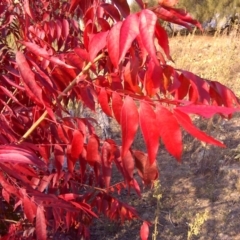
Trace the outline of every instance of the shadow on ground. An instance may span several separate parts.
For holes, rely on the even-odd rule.
[[[215,122],[215,119],[211,122],[201,119],[196,120],[198,127],[205,131],[210,135],[222,141],[226,144],[227,148],[220,148],[203,144],[187,135],[184,136],[185,149],[181,164],[177,163],[161,146],[158,157],[158,164],[160,171],[160,189],[162,196],[160,200],[160,206],[159,222],[157,226],[158,235],[156,240],[183,240],[188,239],[195,240],[199,239],[204,240],[240,240],[240,158],[234,158],[240,153],[240,130],[239,114],[237,115],[229,121],[219,121]],[[112,223],[105,219],[100,223],[96,224],[91,231],[91,240],[103,240],[117,239],[121,240],[134,239],[140,239],[139,232],[141,222],[137,221],[126,224],[122,226]],[[156,215],[157,201],[154,197],[151,190],[145,189],[140,200],[134,192],[121,198],[136,207],[141,217],[154,223]],[[144,144],[139,136],[134,146],[143,150]],[[155,226],[151,226],[149,239],[152,239],[152,234]],[[187,236],[192,232],[191,237]]]

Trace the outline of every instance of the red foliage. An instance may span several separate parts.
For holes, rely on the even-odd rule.
[[[228,118],[239,109],[239,100],[231,90],[217,82],[212,82],[185,71],[173,68],[165,62],[171,59],[167,34],[158,19],[174,22],[190,28],[192,24],[201,28],[199,23],[183,10],[172,7],[178,1],[159,1],[158,5],[150,9],[140,0],[136,1],[142,10],[132,15],[127,0],[112,0],[110,4],[103,0],[40,1],[18,0],[20,1],[3,0],[0,4],[0,17],[3,21],[0,30],[0,146],[0,181],[3,199],[13,205],[22,207],[22,218],[15,224],[11,223],[4,239],[20,239],[24,237],[33,236],[39,239],[48,239],[50,232],[74,228],[79,237],[90,238],[88,227],[101,213],[113,221],[124,221],[140,218],[135,210],[115,197],[114,192],[120,194],[122,189],[134,189],[140,196],[142,185],[135,178],[133,172],[136,167],[143,184],[150,185],[158,178],[156,159],[160,138],[164,143],[166,148],[179,162],[182,154],[182,138],[181,127],[199,140],[224,147],[224,144],[204,133],[194,126],[188,114],[195,114],[208,118],[215,114]],[[94,126],[98,119],[73,117],[68,113],[67,103],[71,98],[81,102],[94,112],[98,103],[105,114],[116,119],[121,126],[122,134],[122,146],[118,146],[113,139],[101,139],[96,133]],[[149,154],[131,148],[139,125]],[[112,171],[114,164],[123,176],[119,183],[113,182]],[[140,235],[142,239],[148,239],[149,223],[144,222],[141,228]],[[29,220],[29,225],[22,224],[24,219]]]

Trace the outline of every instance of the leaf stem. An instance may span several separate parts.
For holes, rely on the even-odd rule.
[[[19,222],[14,220],[8,219],[0,219],[2,221],[8,222],[16,224]]]
[[[6,108],[7,107],[5,106],[10,104],[12,99],[10,98],[9,98],[6,104],[1,111],[1,115],[5,110]],[[18,89],[16,88],[12,94],[13,94],[14,97],[15,95],[16,94]]]
[[[97,62],[98,61],[103,57],[104,57],[104,53],[101,54],[95,58],[93,62],[89,62],[76,77],[64,90],[57,98],[58,99],[54,101],[53,104],[56,104],[57,101],[61,101],[64,95],[72,89],[76,84],[80,78],[85,72],[89,70],[93,63]],[[44,111],[44,112],[39,118],[27,131],[21,138],[18,142],[18,144],[22,143],[23,141],[29,137],[32,133],[46,117],[48,114],[47,110]]]

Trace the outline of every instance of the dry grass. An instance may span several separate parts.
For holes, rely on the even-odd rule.
[[[190,35],[188,36],[181,36],[170,38],[170,44],[171,54],[173,59],[175,63],[173,65],[174,67],[187,70],[192,72],[204,78],[212,80],[216,80],[224,84],[233,90],[239,97],[240,95],[240,37],[222,36],[217,37],[205,36],[200,36]]]

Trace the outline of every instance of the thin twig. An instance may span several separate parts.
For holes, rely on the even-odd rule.
[[[172,224],[175,229],[176,227],[172,220],[171,219],[171,214],[169,210],[168,214],[169,220],[171,224]]]
[[[3,221],[17,224],[19,222],[14,220],[8,219],[0,219],[0,221]]]
[[[12,99],[10,97],[6,103],[6,105],[10,105],[8,104],[10,103]],[[5,105],[1,111],[1,115],[3,113],[6,108],[6,107]],[[13,94],[13,96],[16,94],[18,89],[16,88],[12,94]]]

